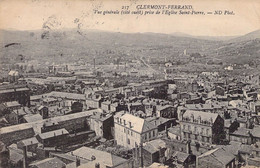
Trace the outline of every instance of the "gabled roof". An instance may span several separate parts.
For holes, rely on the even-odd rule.
[[[3,104],[8,108],[9,107],[22,106],[16,101],[11,101],[13,102],[7,102]]]
[[[202,159],[201,158],[210,156],[214,158],[220,162],[224,165],[226,165],[232,161],[234,158],[235,160],[235,156],[232,154],[228,152],[222,148],[215,148],[217,149],[213,149],[209,151],[208,151],[205,153],[199,156],[198,159]]]
[[[58,168],[62,168],[66,167],[66,164],[59,159],[55,157],[53,158],[49,158],[36,162],[35,162],[29,165],[37,168],[48,168],[53,167]]]
[[[62,135],[69,134],[67,130],[63,128],[63,129],[56,130],[48,132],[43,133],[38,135],[41,139],[47,139],[53,137]]]
[[[60,92],[54,91],[50,93],[48,93],[48,96],[58,98],[72,99],[79,100],[85,100],[85,95],[83,94],[70,93],[64,92]]]
[[[15,114],[23,116],[22,115],[30,114],[31,113],[29,109],[27,108],[29,107],[27,107],[23,108],[14,110],[13,111]]]
[[[191,116],[194,116],[194,119],[198,119],[200,116],[201,120],[202,121],[208,121],[212,120],[212,122],[213,124],[216,120],[218,116],[219,115],[215,113],[203,112],[199,111],[187,110],[183,115],[183,117],[186,117],[191,118]]]
[[[177,151],[177,153],[176,151],[173,155],[173,157],[176,157],[179,162],[183,163],[188,159],[189,155],[189,154],[182,152]]]
[[[151,153],[154,153],[160,150],[160,148],[166,148],[166,144],[163,140],[159,139],[155,139],[155,140],[150,141],[144,144],[143,148],[147,151]]]
[[[149,166],[148,168],[168,168],[170,167],[161,163],[154,162],[154,163]]]
[[[215,103],[213,104],[214,103],[210,103],[208,104],[186,104],[186,107],[191,110],[209,110],[216,109],[220,109],[223,107],[221,106],[220,105]]]
[[[81,164],[83,165],[79,166],[83,168],[94,164],[95,166],[95,163],[99,163],[100,164],[100,168],[106,168],[106,166],[112,167],[124,162],[128,161],[127,160],[120,157],[114,155],[110,153],[87,147],[82,147],[78,149],[77,149],[72,152],[71,152],[67,154],[71,154],[75,156],[79,156],[79,157],[90,161],[90,162],[86,164]]]
[[[166,109],[169,108],[173,108],[175,106],[170,105],[166,105],[162,106],[160,105],[158,106],[157,107],[157,111],[161,111]]]
[[[246,137],[250,136],[250,131],[253,131],[251,130],[243,127],[239,127],[237,130],[232,133],[229,134],[233,135],[242,136],[248,136]]]
[[[255,126],[252,131],[252,135],[255,137],[260,138],[260,127],[256,126]]]
[[[13,76],[18,76],[19,74],[19,72],[14,70],[11,70],[8,74],[8,75]]]
[[[28,114],[23,117],[25,120],[25,121],[29,123],[29,122],[33,122],[38,121],[43,119],[41,115],[39,114]]]
[[[117,117],[121,118],[122,122],[122,124],[124,119],[127,125],[128,125],[129,122],[131,122],[131,126],[133,126],[130,128],[136,132],[141,133],[146,132],[153,129],[156,129],[156,126],[152,123],[146,120],[147,119],[140,118],[131,114],[125,113],[125,114],[121,112],[121,117],[119,113],[117,113],[119,114],[114,116]]]
[[[170,133],[174,134],[175,135],[179,135],[180,137],[181,133],[181,130],[180,125],[177,125],[177,126],[169,128],[168,131]]]
[[[20,145],[25,146],[36,144],[38,144],[39,143],[37,139],[35,138],[37,137],[33,137],[31,138],[25,139],[18,142],[18,144],[22,144]]]

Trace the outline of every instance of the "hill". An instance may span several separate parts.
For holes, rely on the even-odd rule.
[[[210,37],[195,37],[185,34],[180,33],[170,34],[146,33],[129,33],[107,32],[92,30],[67,29],[60,31],[56,30],[16,31],[12,31],[0,30],[0,45],[1,49],[0,58],[2,64],[15,63],[18,61],[31,60],[37,60],[43,64],[75,62],[80,59],[83,59],[87,62],[91,62],[95,56],[98,64],[114,62],[116,59],[127,60],[131,60],[141,56],[148,59],[166,59],[171,60],[182,59],[184,50],[186,50],[188,55],[194,53],[199,53],[204,57],[201,59],[211,59],[215,58],[220,59],[227,64],[232,63],[246,63],[259,58],[259,51],[260,45],[258,36],[260,31],[259,30],[230,40],[219,40],[222,38]]]

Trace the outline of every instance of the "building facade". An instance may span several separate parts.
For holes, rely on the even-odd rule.
[[[156,138],[158,134],[158,130],[156,126],[150,122],[146,121],[146,120],[130,114],[122,112],[118,112],[114,117],[114,125],[115,139],[118,145],[121,145],[130,149],[140,145],[145,142],[149,141]]]
[[[188,110],[183,114],[181,114],[180,122],[181,130],[181,139],[186,140],[190,140],[196,142],[214,144],[218,144],[224,138],[224,121],[218,114],[214,113],[210,113],[197,111]]]

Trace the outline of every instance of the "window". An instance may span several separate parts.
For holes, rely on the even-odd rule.
[[[127,134],[129,135],[129,130],[127,130]]]
[[[206,135],[210,134],[209,133],[209,129],[206,129]]]
[[[188,138],[192,138],[191,137],[190,135],[192,135],[188,133]]]
[[[207,142],[211,141],[210,140],[209,136],[208,138],[207,136]]]
[[[190,132],[190,125],[188,125],[188,129]]]
[[[197,127],[195,125],[194,130],[194,132],[197,132]]]
[[[155,131],[153,131],[153,137],[155,137]]]
[[[195,136],[195,140],[199,139],[198,138],[196,134]]]
[[[130,143],[130,139],[128,137],[127,142],[129,145]]]
[[[151,137],[151,132],[149,132],[149,140]]]
[[[146,141],[147,137],[147,136],[146,133],[144,138]]]
[[[133,136],[133,132],[131,130],[131,136]]]
[[[183,125],[183,129],[185,130],[186,126],[187,125]]]

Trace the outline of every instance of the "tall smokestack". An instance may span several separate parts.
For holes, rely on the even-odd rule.
[[[191,146],[190,145],[191,141],[189,141],[191,140],[187,141],[186,146],[186,152],[187,154],[191,154]]]
[[[24,154],[23,163],[23,168],[27,168],[27,147],[25,146],[23,146],[23,156]]]
[[[140,164],[141,168],[145,167],[144,166],[143,159],[143,143],[141,141],[140,148],[140,162],[141,166]]]
[[[94,71],[95,69],[95,65],[96,61],[95,63],[95,58],[94,56],[93,62],[94,66]]]

